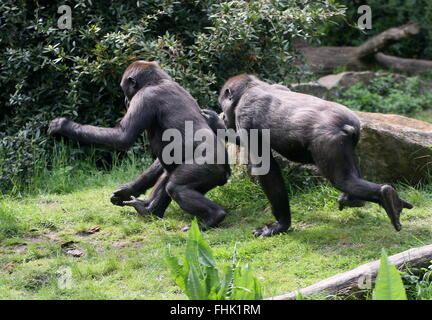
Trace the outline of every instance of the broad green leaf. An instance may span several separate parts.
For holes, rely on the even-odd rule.
[[[186,293],[191,300],[207,300],[208,298],[208,293],[205,286],[205,281],[199,278],[198,272],[197,271],[194,265],[190,265],[189,273],[186,284]]]
[[[406,292],[400,275],[398,271],[394,265],[390,264],[386,253],[383,248],[382,252],[379,272],[376,280],[375,287],[373,293],[373,300],[407,300]]]
[[[202,233],[200,232],[196,218],[195,218],[193,222],[189,231],[189,236],[187,241],[186,256],[188,263],[199,263],[203,265],[208,267],[212,267],[216,268],[216,266],[212,252],[207,242],[202,235]]]
[[[166,264],[167,264],[170,269],[171,274],[173,277],[178,286],[184,291],[185,291],[186,287],[186,283],[188,272],[188,270],[185,270],[185,266],[179,264],[178,259],[170,254],[167,249],[167,251],[165,257]]]
[[[247,264],[244,268],[237,266],[234,272],[233,288],[233,292],[231,298],[233,300],[251,300],[262,299],[262,295],[261,288],[257,280],[253,275],[252,270]]]
[[[262,291],[258,281],[253,275],[251,269],[247,264],[244,269],[237,263],[236,248],[234,248],[233,259],[231,266],[225,267],[221,279],[209,245],[200,232],[195,218],[190,229],[186,249],[183,258],[183,266],[179,263],[178,259],[172,256],[167,252],[165,259],[177,284],[187,295],[191,299],[234,300],[247,300],[262,299]]]
[[[229,300],[229,298],[232,292],[233,280],[233,274],[234,272],[232,267],[227,265],[224,269],[222,277],[220,284],[219,290],[217,294],[218,300]]]

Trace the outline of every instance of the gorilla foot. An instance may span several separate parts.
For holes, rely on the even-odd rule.
[[[211,215],[211,216],[205,219],[202,219],[203,226],[209,228],[217,226],[219,223],[223,221],[226,215],[226,212],[223,210],[219,210]]]
[[[350,199],[349,195],[345,193],[343,193],[338,197],[339,209],[339,210],[343,210],[346,207],[362,207],[365,205],[365,201],[356,199]]]
[[[273,235],[284,232],[288,230],[290,226],[289,224],[281,224],[281,223],[276,221],[276,222],[271,223],[259,228],[255,229],[253,233],[256,237],[262,236],[263,237],[273,236]]]
[[[200,218],[198,224],[199,228],[201,231],[205,231],[210,228],[217,226],[221,221],[223,221],[226,215],[226,211],[220,210],[210,216],[209,218],[205,219]],[[181,230],[186,232],[190,230],[190,226],[188,226],[181,229]]]
[[[391,186],[387,185],[383,185],[380,190],[381,196],[381,204],[390,219],[392,224],[397,231],[401,230],[400,218],[400,214],[403,208],[410,209],[414,207],[409,203],[401,199],[400,198],[395,190]]]
[[[151,210],[148,205],[148,202],[143,200],[138,199],[133,196],[131,196],[132,200],[128,201],[123,201],[123,205],[127,206],[131,206],[136,209],[137,212],[141,215],[147,215],[152,213]]]

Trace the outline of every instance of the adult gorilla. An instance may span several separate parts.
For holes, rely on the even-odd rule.
[[[270,147],[292,161],[315,164],[323,175],[338,189],[344,192],[338,199],[340,211],[346,206],[361,206],[366,201],[376,202],[384,208],[397,232],[401,229],[399,218],[403,208],[412,208],[411,204],[399,198],[397,192],[389,185],[372,183],[361,179],[355,160],[354,149],[359,140],[360,130],[360,122],[354,113],[344,106],[308,95],[292,92],[284,86],[268,84],[251,75],[244,74],[233,77],[226,82],[220,92],[219,102],[224,112],[226,128],[243,129],[247,132],[251,129],[270,129]],[[271,205],[273,214],[277,221],[255,230],[254,234],[258,236],[270,236],[287,230],[291,224],[291,217],[288,198],[279,166],[270,154],[270,170],[268,174],[257,177]]]
[[[189,93],[172,79],[167,73],[162,70],[156,62],[136,61],[125,70],[120,84],[125,96],[125,103],[128,111],[118,125],[114,128],[104,128],[87,125],[82,125],[65,118],[57,118],[52,121],[48,130],[49,135],[59,134],[86,144],[95,144],[118,150],[125,150],[129,148],[143,131],[147,131],[153,153],[157,156],[156,161],[139,177],[134,181],[119,188],[111,198],[112,203],[119,205],[131,205],[141,214],[151,213],[162,218],[172,198],[176,201],[182,209],[197,217],[204,227],[213,227],[223,220],[226,214],[223,208],[204,197],[205,193],[217,186],[225,184],[229,175],[229,166],[222,164],[185,164],[185,121],[192,121],[194,133],[198,130],[203,130],[211,139],[202,143],[216,144],[217,140],[213,131],[203,116],[197,103]],[[162,136],[166,129],[177,129],[182,135],[182,163],[166,163],[162,156],[162,151],[169,141],[163,141]],[[139,200],[135,198],[154,185],[151,196],[146,200]],[[193,142],[193,151],[201,143]]]

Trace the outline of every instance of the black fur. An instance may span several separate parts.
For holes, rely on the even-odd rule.
[[[59,134],[83,143],[100,145],[117,150],[125,150],[129,148],[143,131],[147,132],[153,152],[157,158],[150,168],[134,181],[119,188],[111,198],[112,203],[119,205],[131,205],[141,214],[150,213],[162,217],[171,200],[174,199],[182,209],[198,217],[204,226],[213,226],[222,221],[226,214],[223,208],[204,197],[205,193],[215,187],[226,183],[229,172],[229,165],[207,164],[165,164],[161,156],[163,148],[170,142],[162,141],[163,130],[174,128],[182,132],[184,138],[185,121],[193,121],[194,130],[203,129],[210,131],[214,138],[214,144],[217,139],[197,103],[189,93],[178,84],[154,62],[136,61],[127,68],[122,77],[121,86],[124,93],[127,112],[116,128],[104,128],[79,124],[65,118],[57,118],[51,122],[48,133],[52,135]],[[149,198],[145,201],[134,199],[155,185]],[[183,138],[183,155],[185,154]]]
[[[271,148],[292,161],[315,164],[321,172],[338,189],[345,193],[339,198],[340,208],[363,205],[363,201],[371,201],[383,205],[396,230],[400,230],[399,216],[403,208],[412,208],[412,205],[399,198],[395,190],[389,185],[375,184],[361,179],[355,160],[354,149],[360,137],[360,122],[354,113],[344,106],[308,95],[292,92],[280,85],[270,85],[251,75],[242,74],[229,79],[220,91],[219,102],[224,112],[226,127],[234,129],[270,129],[271,137]],[[257,177],[270,202],[276,222],[255,230],[257,236],[269,236],[287,230],[291,223],[291,218],[287,194],[278,164],[271,158],[270,172],[266,175]]]

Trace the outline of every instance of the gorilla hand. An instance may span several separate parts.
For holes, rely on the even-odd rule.
[[[271,223],[259,228],[255,229],[253,233],[255,237],[265,237],[272,236],[276,234],[284,232],[288,230],[290,226],[289,224],[283,224],[279,222],[275,222]]]
[[[205,109],[201,110],[201,113],[206,120],[212,130],[216,133],[217,133],[217,129],[226,129],[224,122],[215,111],[208,109]]]
[[[52,136],[57,134],[61,134],[64,130],[65,126],[70,122],[70,120],[64,117],[59,117],[61,118],[56,118],[53,120],[51,122],[48,129],[48,134]]]
[[[129,184],[125,184],[120,186],[120,188],[113,192],[110,199],[112,204],[119,206],[123,206],[126,204],[123,202],[132,200],[133,197],[139,195],[132,188]]]

